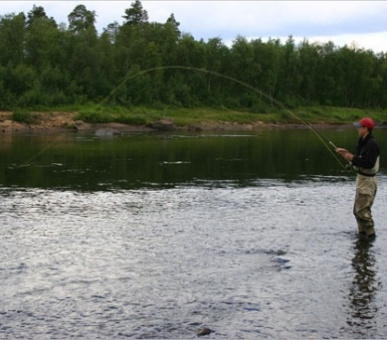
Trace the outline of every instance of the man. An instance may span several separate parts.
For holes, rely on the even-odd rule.
[[[347,149],[337,148],[336,152],[343,156],[358,172],[356,180],[356,193],[353,212],[357,221],[359,234],[371,238],[375,237],[374,221],[372,217],[371,210],[377,190],[378,182],[376,175],[379,170],[380,149],[378,144],[372,133],[375,123],[371,118],[366,117],[353,124],[358,128],[359,140],[355,154],[350,153]]]

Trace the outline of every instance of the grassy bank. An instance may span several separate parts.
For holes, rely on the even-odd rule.
[[[239,110],[204,108],[159,108],[137,107],[126,108],[117,106],[115,107],[104,107],[93,105],[78,107],[61,107],[55,108],[49,111],[76,112],[73,120],[80,120],[90,123],[105,123],[116,122],[134,125],[146,125],[163,118],[171,118],[177,126],[191,126],[209,123],[224,123],[251,124],[257,122],[280,124],[297,124],[302,123],[298,117],[311,124],[347,124],[357,120],[362,117],[366,116],[370,116],[379,124],[385,124],[387,120],[386,118],[386,111],[380,110],[314,106],[312,107],[300,107],[292,110],[274,109],[270,112],[262,113],[252,113],[247,111]],[[37,116],[35,111],[19,110],[15,110],[11,116],[14,121],[31,124]]]
[[[320,107],[301,107],[291,110],[275,109],[271,112],[263,113],[252,113],[247,111],[239,110],[204,108],[168,108],[160,109],[140,107],[136,108],[110,107],[111,108],[95,107],[82,108],[78,110],[77,118],[86,122],[92,123],[111,122],[118,122],[137,125],[145,125],[162,118],[172,118],[177,126],[195,125],[203,123],[219,122],[245,124],[250,124],[259,121],[264,123],[287,124],[295,124],[300,123],[298,117],[312,124],[345,124],[350,123],[364,116],[369,116],[379,123],[384,123],[386,119],[386,112],[382,110],[374,110],[368,109],[364,110],[352,108]]]

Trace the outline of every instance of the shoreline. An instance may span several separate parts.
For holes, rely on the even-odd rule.
[[[305,124],[287,123],[265,123],[258,120],[251,123],[245,124],[230,122],[215,121],[211,122],[202,122],[197,124],[184,126],[175,126],[172,120],[168,119],[154,123],[149,126],[143,125],[134,125],[115,122],[105,123],[89,123],[79,120],[75,120],[76,112],[63,112],[37,113],[36,123],[31,124],[12,121],[12,112],[6,111],[0,112],[0,134],[35,133],[61,133],[70,132],[93,133],[99,135],[109,135],[138,132],[192,131],[194,132],[207,131],[256,131],[264,129],[307,129],[311,126],[316,129],[333,128],[341,129],[351,127],[353,124],[332,124],[326,123],[312,124],[309,126]]]

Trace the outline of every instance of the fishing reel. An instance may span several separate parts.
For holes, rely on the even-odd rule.
[[[353,172],[357,170],[355,166],[351,163],[353,162],[348,162],[350,163],[345,164],[345,170],[348,172]]]

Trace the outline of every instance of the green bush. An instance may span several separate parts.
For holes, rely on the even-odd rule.
[[[80,111],[77,115],[75,119],[77,120],[81,120],[85,122],[94,124],[97,123],[106,123],[114,121],[108,114],[102,112],[91,110],[83,110],[85,111]]]
[[[149,122],[148,121],[145,115],[141,114],[133,114],[131,115],[121,115],[117,120],[118,122],[126,124],[139,125],[145,125]]]
[[[15,110],[12,114],[11,119],[16,122],[30,124],[36,123],[38,116],[36,113],[32,113],[24,110]]]

